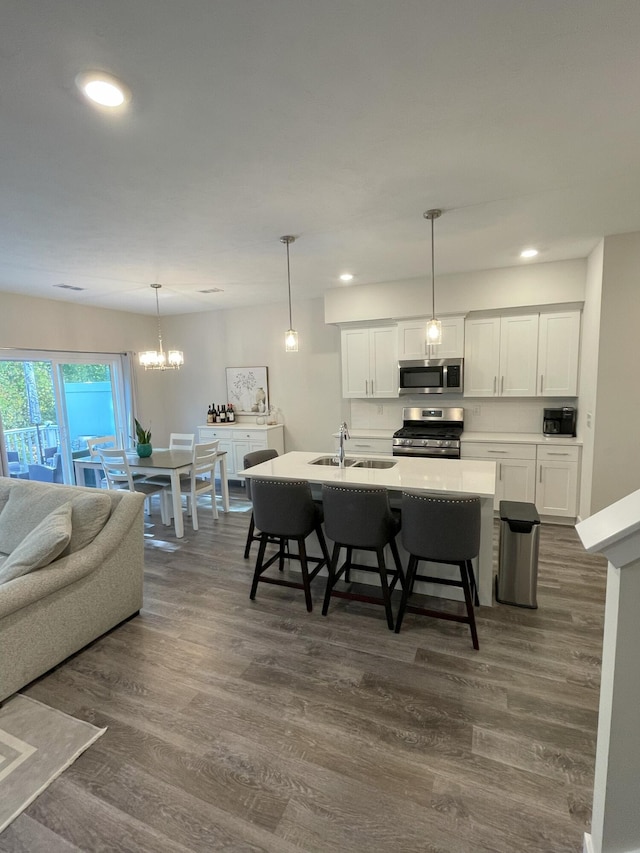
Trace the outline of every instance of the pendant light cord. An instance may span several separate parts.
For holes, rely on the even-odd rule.
[[[289,241],[286,241],[287,261],[288,288],[289,315],[289,329],[293,328],[292,327],[292,317],[291,298],[290,275],[290,269],[289,246]]]
[[[432,283],[432,319],[435,318],[435,293],[434,250],[434,217],[432,217],[430,221],[431,223],[431,261]]]
[[[160,289],[160,285],[152,285],[154,287],[156,300],[157,319],[158,327],[159,351],[161,355],[163,352],[163,348],[161,328],[161,324],[159,308],[159,303],[158,290]]]

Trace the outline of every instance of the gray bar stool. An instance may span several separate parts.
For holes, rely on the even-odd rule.
[[[385,609],[388,627],[392,631],[394,626],[391,604],[391,593],[399,579],[403,587],[405,579],[395,540],[400,527],[400,519],[391,511],[387,490],[382,487],[341,484],[324,484],[322,492],[326,534],[334,543],[322,613],[327,616],[331,596],[383,605]],[[381,587],[381,596],[374,596],[348,591],[335,590],[335,586],[342,576],[350,583],[350,568],[379,573]],[[377,567],[352,563],[353,549],[376,552],[377,557]],[[396,569],[388,569],[385,562],[384,547],[389,544]],[[338,570],[340,550],[346,547],[346,560]],[[393,575],[389,586],[387,575]]]
[[[275,449],[270,448],[251,452],[245,455],[243,459],[244,469],[248,469],[278,456],[278,452]],[[252,542],[259,541],[260,536],[255,534],[255,523],[253,511],[252,510],[244,553],[244,559],[248,559]],[[251,478],[245,478],[245,486],[247,498],[252,501]]]
[[[472,595],[475,582],[471,560],[478,556],[480,541],[480,499],[476,497],[463,498],[429,495],[422,493],[403,492],[401,505],[402,519],[402,544],[410,555],[407,572],[407,576],[394,631],[399,632],[406,611],[422,615],[469,624],[474,648],[479,649]],[[458,587],[463,589],[466,607],[466,615],[409,605],[408,601],[416,580]],[[417,569],[420,561],[458,565],[460,572],[460,580],[418,574]]]
[[[322,511],[313,500],[310,487],[307,481],[254,478],[251,487],[256,529],[260,531],[258,538],[260,542],[250,595],[250,599],[254,600],[259,582],[286,586],[304,590],[307,611],[312,612],[312,602],[310,584],[322,567],[329,564],[330,559],[322,529]],[[264,573],[277,559],[280,571],[284,570],[284,558],[300,560],[303,583],[291,581],[278,577],[264,577]],[[323,557],[307,557],[305,539],[315,530]],[[278,551],[265,562],[266,545],[274,541],[279,543]],[[298,554],[291,554],[287,546],[290,540],[298,542]],[[317,564],[310,573],[308,563]]]

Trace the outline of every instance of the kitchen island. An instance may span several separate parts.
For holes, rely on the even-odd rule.
[[[320,460],[331,460],[330,454],[293,451],[240,472],[247,477],[273,478],[306,480],[312,484],[337,483],[382,486],[389,490],[392,501],[405,489],[459,496],[478,496],[481,501],[481,541],[476,570],[480,605],[492,605],[493,568],[493,504],[495,489],[496,463],[488,461],[379,456],[362,458],[364,467],[351,464],[342,468],[329,464],[313,464]],[[440,596],[446,591],[446,595],[453,597],[455,591],[445,587],[423,585],[421,590],[416,584],[416,590]],[[442,566],[441,573],[446,576],[454,576],[455,568]],[[368,467],[372,460],[391,467]],[[406,568],[406,554],[402,561]],[[359,458],[350,456],[351,461]]]

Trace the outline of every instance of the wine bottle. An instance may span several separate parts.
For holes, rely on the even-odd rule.
[[[226,408],[224,404],[222,404],[221,411],[221,422],[224,423],[227,421],[227,413]]]
[[[227,408],[227,420],[230,424],[235,422],[235,414],[232,403],[228,403]]]
[[[207,424],[211,424],[214,423],[213,408],[213,404],[210,404],[210,405],[207,412]]]
[[[216,412],[216,418],[215,416],[216,423],[221,423],[222,418],[221,417],[221,408],[222,407],[218,406]]]

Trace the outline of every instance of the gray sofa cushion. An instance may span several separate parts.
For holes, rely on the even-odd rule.
[[[47,515],[33,530],[25,536],[21,543],[5,558],[0,566],[0,584],[22,576],[30,572],[47,566],[59,556],[68,544],[71,537],[72,525],[72,502],[66,502]]]
[[[69,487],[59,486],[43,489],[40,483],[21,481],[19,485],[15,484],[10,492],[9,499],[0,513],[0,538],[1,548],[4,553],[11,554],[18,546],[24,537],[52,511],[68,501],[73,490]],[[90,543],[104,526],[111,512],[111,500],[109,495],[96,491],[96,493],[82,492],[73,495],[71,500],[72,508],[72,530],[71,539],[65,550],[65,555],[80,550]]]

